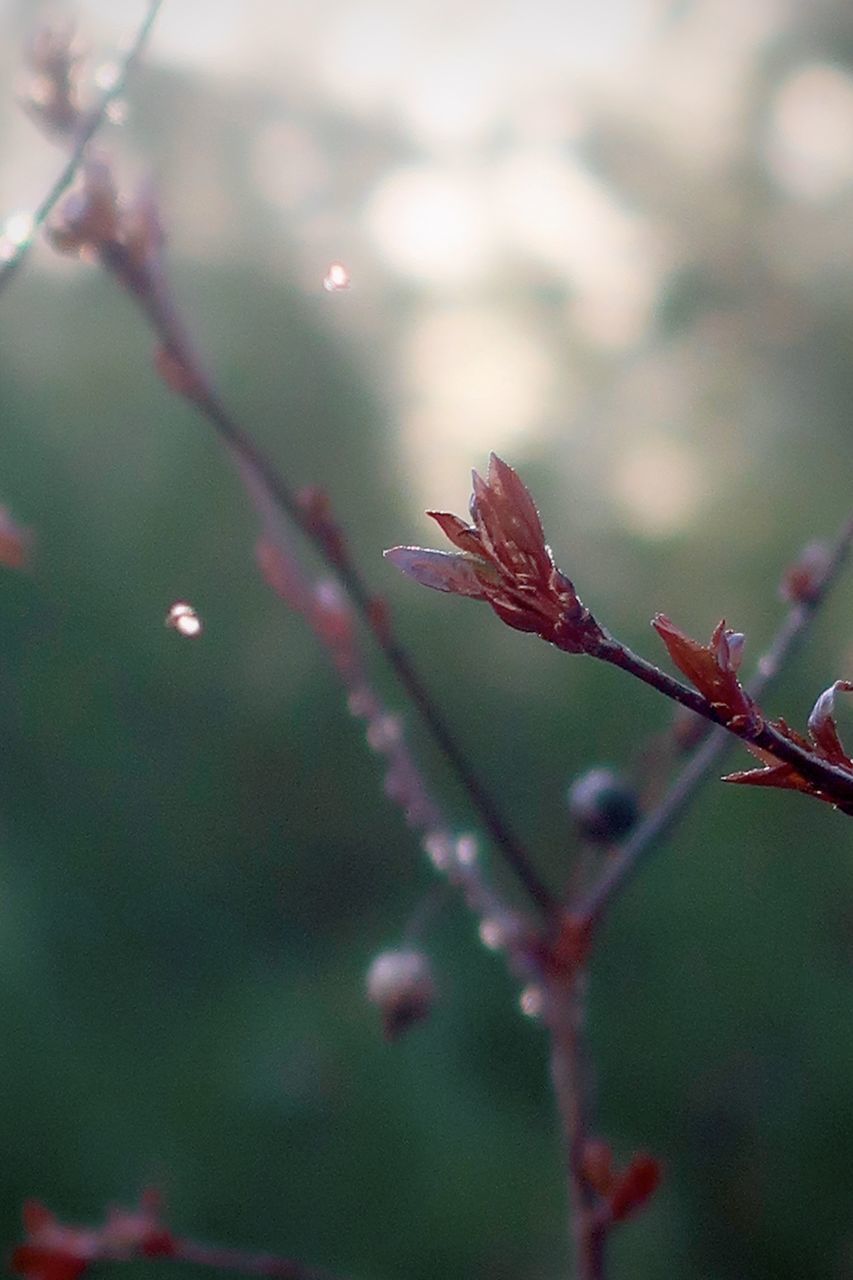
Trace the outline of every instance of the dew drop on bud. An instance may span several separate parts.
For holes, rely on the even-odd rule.
[[[201,634],[203,627],[202,621],[192,606],[185,602],[176,602],[170,609],[165,618],[165,625],[172,628],[185,637],[193,638]]]
[[[470,835],[460,836],[456,843],[456,854],[458,862],[463,866],[471,866],[475,864],[478,856],[478,847],[476,839]]]
[[[495,951],[501,948],[505,939],[504,931],[500,923],[496,920],[487,918],[481,921],[478,932],[481,943],[489,950]]]
[[[378,752],[387,751],[399,742],[402,734],[402,726],[399,717],[386,714],[373,719],[367,729],[366,738],[371,749]]]
[[[113,99],[107,106],[105,112],[106,119],[112,124],[120,126],[126,124],[129,113],[128,103],[122,99]]]
[[[119,63],[114,61],[107,61],[100,65],[94,73],[94,80],[96,87],[106,93],[112,91],[119,82],[121,74],[121,68]]]
[[[453,849],[450,839],[441,832],[430,832],[423,841],[423,848],[436,870],[445,872],[453,860]]]
[[[373,704],[369,691],[363,688],[355,689],[348,697],[347,703],[350,714],[356,717],[363,718],[370,714]]]
[[[536,985],[528,985],[522,992],[519,999],[519,1005],[522,1013],[533,1020],[541,1016],[544,1003],[542,989]]]
[[[323,288],[328,292],[334,292],[346,290],[350,287],[351,281],[350,272],[343,263],[337,261],[330,264],[326,275],[323,280]]]

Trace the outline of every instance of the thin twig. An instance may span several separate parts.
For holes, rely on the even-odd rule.
[[[601,1216],[597,1211],[596,1196],[584,1172],[584,1154],[590,1131],[590,1072],[585,1043],[585,1011],[586,973],[580,969],[566,982],[553,982],[546,988],[544,1016],[550,1033],[550,1065],[552,1084],[560,1119],[568,1192],[570,1227],[574,1243],[577,1280],[602,1280],[605,1275],[605,1256],[606,1234]]]
[[[578,915],[596,928],[614,899],[634,875],[646,857],[672,829],[697,791],[731,743],[731,738],[720,728],[714,728],[693,752],[657,806],[645,816],[611,859],[601,877],[577,908]],[[802,640],[808,626],[825,601],[838,577],[853,544],[853,516],[841,528],[830,550],[822,576],[814,584],[808,598],[793,603],[765,653],[758,661],[755,675],[748,685],[748,693],[757,701],[779,675],[784,664]]]
[[[170,1238],[170,1249],[152,1254],[158,1260],[163,1259],[254,1276],[267,1277],[271,1280],[345,1280],[340,1274],[336,1275],[326,1270],[313,1267],[296,1260],[266,1253],[256,1253],[210,1245],[180,1238]],[[121,1257],[106,1257],[106,1261],[122,1261]]]
[[[31,215],[31,230],[29,236],[14,247],[0,265],[0,292],[4,288],[21,265],[32,246],[35,232],[44,225],[63,195],[73,183],[84,160],[89,144],[104,122],[110,105],[124,92],[129,75],[140,58],[164,0],[149,0],[146,13],[132,41],[121,59],[113,82],[106,88],[93,106],[83,117],[75,133],[74,142],[65,164],[54,182]]]
[[[579,1280],[603,1280],[606,1264],[606,1219],[596,1213],[595,1194],[586,1179],[583,1166],[584,1145],[590,1133],[590,1079],[586,1054],[584,1016],[585,972],[579,969],[570,981],[570,989],[549,987],[546,1013],[551,1039],[551,1076],[560,1115],[569,1190],[570,1216]],[[584,921],[592,936],[611,904],[673,827],[732,740],[721,727],[712,727],[688,759],[660,803],[644,818],[611,859],[597,883],[575,909],[576,918]],[[841,528],[831,548],[821,576],[813,582],[808,598],[794,601],[758,665],[748,689],[752,698],[761,698],[805,635],[808,625],[824,603],[847,558],[853,539],[853,516]]]
[[[206,1244],[177,1235],[163,1222],[161,1198],[156,1188],[148,1188],[142,1195],[137,1205],[130,1208],[111,1206],[102,1224],[89,1226],[63,1222],[38,1201],[27,1201],[23,1208],[25,1239],[11,1254],[11,1270],[27,1280],[79,1280],[95,1265],[153,1260],[179,1262],[277,1280],[344,1280],[343,1276],[290,1258],[266,1252],[258,1252]]]
[[[331,659],[347,695],[347,706],[367,726],[366,739],[372,750],[386,761],[385,792],[403,810],[408,825],[422,833],[422,846],[437,871],[462,894],[496,950],[504,950],[510,970],[524,983],[540,977],[535,950],[530,941],[536,936],[536,925],[508,902],[489,882],[472,837],[457,838],[430,790],[429,784],[406,743],[402,721],[389,711],[371,685],[358,637],[353,606],[334,581],[312,582],[291,550],[283,519],[254,472],[239,455],[234,455],[238,470],[264,524],[264,533],[256,554],[266,582],[285,603],[304,618]],[[412,942],[418,931],[413,921],[407,934]],[[423,900],[436,904],[435,897]]]
[[[119,242],[98,246],[103,264],[125,285],[142,309],[170,361],[187,375],[187,385],[182,393],[215,430],[226,445],[258,479],[276,505],[320,553],[346,591],[433,738],[494,843],[535,904],[547,915],[555,913],[556,901],[534,867],[527,850],[502,815],[492,795],[476,773],[392,627],[387,608],[370,591],[339,530],[328,515],[320,520],[298,500],[297,496],[271,460],[260,449],[251,435],[233,418],[199,360],[174,301],[163,270],[147,263],[144,276]]]
[[[807,779],[839,805],[853,806],[853,775],[810,752],[785,736],[771,723],[763,721],[741,723],[716,710],[714,705],[701,693],[666,673],[619,642],[612,640],[599,645],[593,655],[625,671],[714,724],[720,725],[729,733],[770,753],[775,759],[790,764],[798,774]]]

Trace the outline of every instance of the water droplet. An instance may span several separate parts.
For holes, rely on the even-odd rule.
[[[334,292],[349,289],[351,282],[350,272],[343,263],[337,261],[330,264],[326,275],[323,280],[323,288],[328,292]]]
[[[519,1000],[519,1005],[522,1013],[526,1016],[535,1019],[541,1016],[544,1004],[543,993],[541,987],[534,985],[528,985],[521,993]]]
[[[185,602],[176,602],[170,609],[165,620],[165,625],[174,629],[184,636],[189,637],[195,637],[201,634],[203,627],[202,621],[192,606]]]
[[[496,920],[487,918],[481,921],[478,932],[481,943],[488,949],[494,951],[501,949],[504,943],[504,931],[500,923]]]

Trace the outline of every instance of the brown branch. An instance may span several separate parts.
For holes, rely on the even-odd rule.
[[[30,235],[15,247],[0,265],[0,292],[6,286],[23,262],[32,246],[34,235],[46,222],[67,190],[71,187],[84,161],[90,143],[105,121],[110,106],[125,90],[129,75],[139,61],[164,0],[149,0],[147,10],[133,39],[120,61],[113,81],[102,93],[90,110],[83,115],[74,135],[72,147],[66,162],[56,179],[32,214]]]
[[[246,1275],[267,1277],[271,1280],[344,1280],[344,1276],[310,1266],[296,1260],[266,1253],[256,1253],[210,1245],[191,1240],[169,1237],[168,1247],[161,1250],[149,1250],[136,1256],[176,1261],[219,1270],[236,1272]],[[106,1256],[105,1261],[122,1261],[121,1257]]]
[[[474,473],[470,525],[448,512],[429,512],[457,551],[444,553],[406,545],[385,552],[400,570],[427,587],[487,602],[502,621],[514,629],[532,633],[570,654],[585,654],[612,664],[769,756],[771,765],[788,767],[799,787],[853,815],[853,774],[839,752],[832,754],[788,731],[782,723],[767,722],[756,705],[743,691],[735,675],[744,639],[719,623],[707,647],[691,639],[660,614],[652,621],[676,663],[696,687],[689,687],[639,656],[605,630],[581,600],[572,581],[556,565],[532,497],[514,470],[493,453],[486,478]]]
[[[488,880],[472,837],[456,838],[407,744],[401,720],[388,709],[370,683],[358,639],[353,606],[334,581],[311,582],[290,550],[282,519],[259,484],[258,479],[239,456],[235,459],[250,497],[254,501],[264,523],[264,536],[256,551],[260,569],[268,585],[292,609],[304,618],[329,656],[346,692],[349,711],[366,724],[366,739],[372,751],[386,761],[385,792],[403,811],[408,825],[422,833],[422,846],[437,872],[462,893],[469,909],[476,915],[493,949],[504,951],[510,970],[525,983],[540,977],[533,939],[536,935],[535,923],[505,901]]]
[[[677,702],[738,738],[768,752],[777,759],[791,765],[802,777],[806,778],[835,802],[846,807],[853,806],[853,776],[848,772],[815,755],[783,735],[774,725],[763,720],[740,722],[742,718],[731,718],[717,709],[705,696],[664,672],[610,636],[590,650],[592,656],[608,662],[641,680],[665,696]]]
[[[550,1033],[550,1073],[559,1115],[568,1188],[570,1231],[574,1243],[576,1280],[605,1280],[606,1220],[600,1210],[599,1200],[585,1173],[584,1157],[590,1135],[590,1074],[585,1041],[585,1012],[586,972],[578,969],[567,982],[550,982],[545,989],[544,1018]]]
[[[132,1208],[110,1207],[103,1223],[97,1226],[79,1226],[63,1222],[38,1201],[27,1201],[23,1210],[25,1241],[14,1249],[10,1261],[12,1271],[26,1280],[81,1280],[91,1267],[103,1263],[121,1263],[147,1260],[172,1261],[278,1280],[346,1280],[343,1276],[278,1255],[213,1246],[177,1236],[162,1222],[160,1194],[152,1188],[143,1193],[137,1206]]]
[[[700,787],[732,742],[720,727],[711,730],[694,750],[658,805],[645,816],[613,855],[599,880],[577,907],[577,914],[589,923],[591,930],[597,928],[611,903],[633,877],[648,855],[671,831]],[[848,557],[853,539],[853,516],[845,521],[827,555],[821,573],[813,579],[806,597],[793,602],[766,651],[757,662],[756,673],[747,686],[749,696],[758,701],[779,675],[785,663],[801,642],[809,625],[826,600]]]
[[[198,358],[174,302],[159,255],[140,265],[119,241],[105,241],[97,246],[103,264],[128,290],[144,312],[162,347],[160,366],[168,385],[191,403],[244,465],[250,468],[270,498],[322,556],[347,593],[431,735],[495,845],[541,912],[550,916],[555,910],[555,899],[538,874],[524,845],[511,829],[492,796],[471,765],[394,630],[387,608],[372,595],[329,511],[318,512],[303,505],[280,472],[228,410]]]

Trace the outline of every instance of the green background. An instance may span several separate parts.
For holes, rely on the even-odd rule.
[[[253,562],[256,520],[210,431],[156,381],[145,327],[127,299],[93,268],[46,271],[44,246],[0,299],[0,497],[37,538],[33,571],[0,575],[0,1158],[2,1241],[13,1246],[22,1199],[36,1195],[69,1221],[97,1220],[108,1202],[130,1203],[147,1182],[163,1187],[174,1228],[195,1237],[277,1251],[370,1280],[448,1277],[539,1280],[568,1274],[565,1194],[541,1028],[518,1014],[518,992],[458,901],[442,898],[426,939],[442,993],[431,1022],[388,1046],[361,989],[375,952],[396,942],[436,881],[413,836],[381,791],[381,774],[317,644],[260,581]],[[712,784],[613,911],[593,965],[589,1010],[602,1130],[622,1158],[643,1147],[663,1159],[667,1178],[649,1210],[613,1235],[613,1276],[642,1280],[844,1277],[853,1274],[853,832],[848,821],[817,801]],[[155,169],[165,217],[178,201],[203,225],[181,157],[202,138],[228,181],[224,203],[236,229],[230,257],[193,254],[187,217],[171,251],[175,286],[226,399],[293,481],[327,487],[372,585],[386,594],[435,696],[554,887],[566,883],[575,849],[562,801],[569,780],[592,763],[636,769],[642,744],[669,725],[670,710],[638,683],[503,628],[486,608],[417,590],[381,561],[382,547],[423,537],[393,434],[395,372],[329,320],[328,302],[264,265],[280,235],[241,169],[241,127],[260,107],[249,92],[154,65],[137,79],[122,147]],[[557,558],[601,619],[650,658],[662,656],[647,619],[660,608],[703,638],[721,615],[746,632],[753,660],[780,621],[779,572],[809,538],[832,535],[850,502],[851,305],[850,232],[822,271],[780,279],[763,255],[764,234],[785,203],[760,172],[755,127],[726,188],[736,212],[707,238],[694,224],[640,349],[667,362],[704,325],[719,346],[717,375],[680,429],[702,454],[709,499],[700,517],[667,538],[645,540],[599,510],[587,480],[553,464],[596,436],[621,447],[608,396],[618,359],[588,353],[585,422],[567,444],[556,407],[550,434],[510,452],[536,496]],[[851,582],[844,579],[767,706],[801,726],[817,693],[851,669]],[[780,73],[805,52],[847,66],[853,39],[830,7],[769,51],[755,83],[756,117]],[[332,148],[405,156],[404,144],[318,110],[317,134]],[[475,821],[409,712],[410,737],[461,831]],[[561,285],[540,277],[505,281],[506,298],[555,321]],[[405,320],[417,297],[392,279],[372,299],[386,333]],[[192,643],[161,625],[168,606],[183,597],[199,608],[206,632]],[[619,142],[603,128],[589,154],[604,175],[619,173]],[[786,208],[803,244],[823,232],[812,209]],[[632,196],[663,199],[653,163]],[[397,707],[400,695],[379,661],[375,679]],[[10,41],[24,29],[19,12],[7,20]]]

